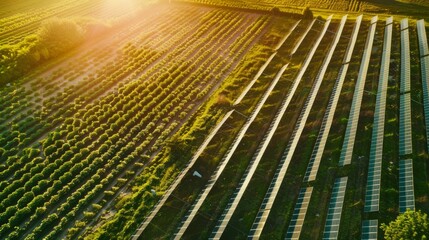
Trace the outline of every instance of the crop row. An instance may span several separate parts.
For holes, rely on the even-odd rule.
[[[50,108],[58,112],[47,113],[60,127],[41,140],[42,146],[41,151],[35,150],[20,157],[7,158],[5,171],[12,173],[8,168],[21,169],[14,176],[4,175],[2,179],[2,185],[7,186],[1,193],[2,207],[0,236],[7,235],[12,238],[25,236],[29,239],[37,239],[44,236],[49,239],[58,237],[72,221],[76,220],[79,216],[100,193],[107,195],[118,190],[119,187],[109,188],[115,181],[118,187],[126,179],[135,173],[128,167],[137,161],[147,162],[147,155],[157,150],[165,139],[189,113],[198,100],[204,97],[231,70],[233,65],[267,24],[264,19],[255,20],[237,13],[221,12],[216,14],[207,13],[214,19],[205,23],[200,23],[194,35],[185,35],[182,31],[182,45],[165,52],[164,58],[127,84],[120,86],[118,90],[80,108],[72,101],[74,92],[66,92],[60,95],[62,101],[54,102]],[[133,50],[129,43],[124,51],[134,56],[128,59],[132,62],[131,68],[124,66],[108,73],[114,82],[120,80],[139,69],[145,69],[144,61],[150,58],[151,50]],[[75,94],[77,99],[91,99],[109,89],[109,82],[104,81],[98,86],[85,88]],[[228,19],[221,24],[217,24],[220,19]],[[203,36],[207,37],[204,41],[198,40]],[[170,24],[170,28],[176,28],[175,24]],[[16,199],[20,204],[14,205]],[[69,105],[64,103],[73,102]]]
[[[24,132],[26,137],[29,138],[33,135],[30,133],[31,129],[43,129],[46,122],[56,123],[64,114],[69,115],[71,110],[68,113],[64,111],[66,108],[79,110],[79,106],[84,107],[87,102],[100,94],[102,90],[106,91],[115,83],[130,71],[130,67],[115,64],[109,60],[104,66],[99,68],[94,74],[90,74],[77,84],[65,87],[64,91],[48,99],[43,101],[40,113],[33,118],[38,119],[39,124],[32,124],[32,128],[21,128]],[[69,67],[55,71],[44,80],[38,80],[41,78],[36,78],[36,82],[31,83],[36,91],[26,90],[22,87],[18,89],[20,94],[14,91],[6,95],[4,103],[10,104],[2,110],[2,115],[6,117],[14,116],[17,111],[23,111],[22,108],[26,109],[26,105],[23,101],[31,103],[35,102],[28,99],[32,92],[38,92],[40,88],[47,90],[52,89],[56,90],[54,86],[67,86],[68,76],[78,76],[84,72],[89,67],[81,68],[87,64],[77,66],[74,64]],[[152,52],[142,51],[145,55],[139,54],[134,57],[140,57],[133,60],[128,56],[122,56],[124,62],[132,65],[134,69],[138,66],[142,69],[146,67],[149,62],[154,61],[154,57],[150,57]],[[12,122],[6,121],[2,123],[3,129],[7,129],[8,125],[27,125],[28,118],[18,119],[15,117]],[[108,50],[95,53],[95,51],[88,52],[88,55],[96,55],[94,62],[99,62],[106,58]],[[33,139],[39,137],[38,130],[34,135]],[[5,132],[2,136],[14,136],[9,133]],[[84,94],[88,90],[93,94]],[[173,41],[171,45],[177,42]],[[22,141],[22,139],[15,139],[18,140]],[[40,121],[44,119],[47,121]],[[26,100],[23,100],[24,96]]]

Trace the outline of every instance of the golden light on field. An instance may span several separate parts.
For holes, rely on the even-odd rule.
[[[139,6],[139,4],[137,0],[105,0],[101,10],[103,14],[105,13],[109,13],[111,14],[116,12],[117,13],[121,13],[128,12],[136,10]]]
[[[345,239],[389,237],[387,226],[401,225],[404,216],[413,208],[419,223],[429,221],[428,151],[429,141],[429,76],[429,0],[118,0],[0,0],[0,239],[154,239],[177,238],[205,239],[210,238],[262,238],[326,236]],[[408,226],[414,236],[389,234],[393,239],[418,239],[429,231],[425,226]]]

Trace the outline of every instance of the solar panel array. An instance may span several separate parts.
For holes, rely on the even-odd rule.
[[[301,233],[302,228],[310,200],[313,189],[313,187],[309,187],[307,188],[301,188],[296,205],[295,206],[291,221],[288,228],[285,239],[298,240]]]
[[[407,209],[414,210],[415,208],[414,183],[413,185],[413,163],[412,159],[407,159],[405,160],[400,160],[399,165],[399,211],[402,213],[406,211]]]
[[[359,72],[351,107],[347,125],[346,132],[344,137],[342,149],[340,157],[339,165],[343,166],[351,163],[352,154],[355,141],[356,133],[363,94],[365,82],[366,78],[371,54],[378,16],[376,16],[371,19],[371,24],[368,35],[365,48],[362,59]]]
[[[362,223],[362,232],[361,239],[364,240],[377,240],[378,236],[378,220],[376,219],[374,220],[364,220]]]
[[[403,19],[401,22],[401,76],[400,89],[401,93],[400,97],[399,132],[399,153],[401,156],[405,155],[412,154],[412,139],[411,116],[411,97],[410,90],[411,92],[410,79],[410,51],[409,40],[408,19]]]
[[[218,123],[195,153],[192,158],[187,164],[185,168],[178,176],[165,192],[165,193],[150,213],[145,219],[141,226],[137,230],[136,234],[131,238],[134,240],[138,239],[138,238],[158,212],[170,196],[174,190],[193,166],[196,161],[212,139],[224,123],[231,115],[234,110],[231,110],[224,116],[222,120]]]
[[[420,57],[421,67],[421,72],[423,91],[423,96],[424,110],[426,130],[427,144],[429,149],[429,58],[429,54],[425,24],[424,19],[417,21],[417,28],[419,43],[419,47],[421,58]]]
[[[205,200],[219,178],[232,156],[245,134],[252,123],[262,108],[265,102],[268,98],[270,94],[278,82],[281,75],[277,75],[272,82],[262,97],[246,122],[243,126],[224,156],[221,161],[217,168],[210,178],[204,189],[197,197],[197,198],[182,221],[179,228],[175,234],[175,239],[180,239],[183,235],[190,224],[198,212],[199,209]]]
[[[328,212],[324,228],[323,239],[338,239],[339,228],[341,219],[341,216],[346,189],[348,177],[343,177],[341,178],[337,178],[334,184],[329,205]]]
[[[309,163],[304,178],[304,182],[313,181],[315,180],[320,164],[321,159],[323,154],[328,137],[331,126],[333,121],[336,108],[340,95],[343,84],[346,76],[353,51],[356,42],[362,19],[362,15],[356,19],[355,26],[344,58],[343,63],[339,71],[338,77],[329,101],[327,109],[325,113],[317,139],[311,155]]]
[[[389,17],[386,21],[383,50],[380,72],[379,82],[375,108],[373,128],[369,161],[369,166],[365,199],[365,212],[379,211],[379,201],[381,178],[381,174],[383,151],[384,130],[385,120],[386,101],[388,77],[389,73],[391,48],[392,32],[392,26],[393,18]]]
[[[282,105],[282,110],[284,107],[284,111],[281,114],[277,113],[273,122],[270,126],[267,133],[264,137],[257,149],[257,150],[249,164],[238,185],[233,195],[230,199],[228,204],[223,213],[219,219],[217,224],[214,229],[210,238],[213,239],[219,239],[221,236],[234,212],[250,182],[263,155],[274,133],[277,128],[284,113],[286,109],[286,107]],[[287,68],[288,64],[287,63],[278,73],[275,79],[279,79]]]
[[[400,23],[401,35],[401,53],[399,127],[399,212],[403,213],[408,209],[415,210],[415,201],[413,171],[412,146],[411,109],[411,77],[409,31],[408,19],[402,19]],[[369,213],[379,211],[384,132],[387,93],[391,56],[393,17],[388,17],[386,21],[383,44],[383,48],[375,107],[364,207],[364,212]],[[297,146],[316,98],[318,92],[336,47],[340,39],[347,17],[343,16],[340,24],[304,105],[290,139],[259,209],[248,235],[249,240],[260,238]],[[331,17],[329,17],[302,65],[294,81],[249,164],[211,234],[209,239],[220,239],[245,192],[264,154],[306,71],[331,22]],[[362,20],[360,15],[356,20],[344,58],[335,83],[303,181],[310,182],[315,180],[345,79]],[[374,16],[371,20],[357,79],[340,157],[339,165],[344,166],[351,163],[364,89],[375,37],[378,17]],[[286,64],[278,73],[256,106],[204,188],[186,214],[176,231],[174,238],[181,239],[233,155],[236,148],[263,106],[287,67]],[[322,239],[338,239],[348,177],[336,178],[332,191]],[[286,234],[285,239],[299,239],[301,234],[314,187],[302,187],[299,193]],[[423,91],[424,109],[426,126],[429,126],[429,53],[424,19],[417,22]],[[165,202],[220,127],[235,110],[231,110],[215,128],[198,150],[190,162],[170,187],[139,228],[138,233],[142,232]],[[378,239],[378,220],[370,214],[365,214],[361,230],[361,239]],[[237,105],[253,85],[277,53],[274,52],[240,96],[236,102]],[[316,21],[314,20],[296,44],[293,53],[298,48]],[[280,47],[299,23],[298,21],[280,42],[276,49]],[[140,234],[135,234],[132,239],[137,239]],[[426,127],[426,133],[429,137],[429,127]]]
[[[323,65],[316,78],[317,79],[312,88],[305,104],[304,105],[288,144],[285,150],[268,189],[252,226],[248,238],[259,238],[264,227],[272,206],[277,195],[295,150],[309,114],[322,81],[324,73],[322,73],[326,63],[328,58],[332,57],[332,54],[328,54],[324,61]],[[308,66],[316,50],[327,30],[331,22],[332,16],[330,16],[325,23],[323,28],[316,42],[306,60],[304,66]],[[301,79],[305,71],[300,71],[296,79]],[[332,44],[330,49],[335,48],[336,44]],[[297,85],[294,85],[292,89],[296,89]],[[296,80],[295,79],[294,83],[301,82]]]

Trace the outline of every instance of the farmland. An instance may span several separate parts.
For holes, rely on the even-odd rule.
[[[241,0],[237,1],[219,0],[176,0],[179,2],[188,2],[237,8],[270,10],[273,8],[277,8],[281,11],[288,12],[300,12],[303,7],[307,6],[322,14],[340,12],[345,14],[348,12],[356,12],[378,14],[395,14],[407,16],[412,15],[424,17],[429,9],[429,2],[422,0],[400,0],[396,1],[386,0],[374,0],[370,1],[356,0],[287,0]]]
[[[421,19],[421,10],[429,7],[424,1],[400,1],[393,3],[356,1],[289,1],[214,1],[210,0],[150,1],[81,0],[77,1],[21,0],[14,3],[5,0],[0,6],[0,239],[282,239],[383,239],[380,224],[390,222],[407,209],[428,211],[429,205],[429,79],[428,19]],[[308,3],[314,17],[301,13]]]

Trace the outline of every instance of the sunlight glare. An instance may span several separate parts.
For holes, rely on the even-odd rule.
[[[105,0],[105,1],[102,7],[101,12],[102,15],[109,15],[118,16],[129,13],[138,9],[139,8],[139,4],[137,0]]]

